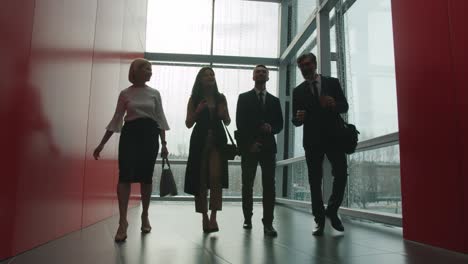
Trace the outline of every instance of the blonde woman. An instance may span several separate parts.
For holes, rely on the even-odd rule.
[[[167,157],[168,151],[166,147],[165,132],[169,127],[163,110],[159,91],[146,85],[152,75],[151,63],[143,59],[136,59],[130,64],[129,75],[129,81],[134,84],[120,92],[115,113],[108,126],[101,142],[94,151],[93,156],[97,160],[105,144],[113,134],[121,132],[118,157],[119,171],[119,181],[117,187],[117,192],[120,216],[118,229],[115,238],[115,242],[124,242],[127,237],[127,212],[131,183],[140,183],[141,189],[141,196],[143,211],[141,217],[142,222],[141,231],[146,234],[152,231],[148,216],[148,211],[152,188],[152,176],[159,148],[158,135],[161,140],[161,157]]]

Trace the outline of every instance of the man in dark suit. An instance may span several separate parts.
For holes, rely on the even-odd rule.
[[[336,143],[336,134],[340,120],[340,114],[348,112],[348,104],[338,79],[319,75],[316,73],[317,63],[315,55],[311,53],[300,56],[297,60],[298,66],[306,80],[293,90],[293,125],[298,126],[303,125],[303,142],[308,170],[309,183],[311,191],[312,209],[315,220],[317,225],[312,234],[316,236],[323,235],[325,223],[325,217],[329,218],[333,228],[339,231],[345,231],[342,223],[337,214],[338,209],[342,203],[347,180],[347,160],[344,152]],[[324,208],[322,196],[322,187],[323,163],[324,155],[326,155],[332,166],[332,173],[334,177],[333,184],[332,193],[328,201],[327,209]]]
[[[266,83],[269,79],[269,73],[267,68],[263,65],[257,65],[253,72],[253,79],[255,82],[255,88],[239,95],[237,104],[236,121],[237,128],[236,135],[241,154],[242,182],[242,202],[244,218],[245,219],[243,227],[246,229],[252,229],[252,224],[251,220],[253,213],[253,186],[258,163],[262,171],[263,199],[263,214],[264,234],[270,236],[277,236],[277,233],[273,226],[275,195],[275,177],[276,155],[277,149],[274,135],[279,133],[283,128],[283,119],[281,107],[279,99],[266,91]]]

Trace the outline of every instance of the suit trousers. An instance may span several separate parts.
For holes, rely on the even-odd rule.
[[[343,201],[344,193],[347,181],[347,161],[345,153],[341,151],[319,147],[305,149],[305,153],[308,170],[308,174],[311,193],[312,211],[313,214],[317,223],[324,220],[325,214],[325,210],[323,200],[322,188],[323,166],[324,155],[326,155],[331,164],[332,169],[333,181],[332,193],[328,200],[327,211],[332,214],[336,214]]]
[[[260,164],[262,172],[263,202],[263,218],[262,220],[264,225],[271,226],[274,218],[275,188],[275,176],[276,154],[271,152],[259,152],[255,153],[251,152],[242,153],[241,159],[242,177],[242,207],[245,220],[251,220],[253,213],[253,188],[258,164]]]

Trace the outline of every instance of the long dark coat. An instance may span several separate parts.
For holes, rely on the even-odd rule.
[[[205,108],[200,114],[196,122],[191,135],[190,141],[189,154],[186,168],[184,192],[193,195],[198,195],[200,190],[200,184],[202,157],[202,153],[206,143],[206,139],[209,129],[212,129],[215,139],[215,145],[222,154],[223,150],[227,143],[227,139],[222,120],[218,118],[216,114],[210,119],[209,109]],[[221,159],[221,166],[222,188],[228,188],[228,162],[226,158],[222,156]],[[209,179],[207,179],[207,184],[209,189]],[[215,113],[218,113],[216,107]]]

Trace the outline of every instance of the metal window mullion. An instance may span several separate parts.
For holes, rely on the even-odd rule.
[[[213,55],[191,54],[164,53],[146,52],[144,56],[147,59],[151,61],[164,62],[175,62],[188,63],[192,62],[197,63],[229,64],[244,65],[252,65],[263,64],[267,66],[272,66],[279,67],[279,58],[251,57],[236,56],[218,55]]]
[[[388,134],[359,142],[355,153],[377,149],[381,149],[382,148],[399,144],[399,133],[397,132]],[[285,166],[300,162],[305,160],[305,156],[299,156],[301,157],[296,157],[283,160],[277,161],[277,166]]]
[[[346,64],[346,49],[345,40],[344,17],[344,13],[341,7],[341,2],[336,6],[335,13],[335,28],[337,44],[336,43],[337,49],[337,69],[338,77],[342,86],[345,97],[347,94],[347,87]]]
[[[331,72],[331,65],[330,60],[331,62],[330,49],[331,51],[330,44],[330,32],[329,11],[327,10],[321,10],[317,17],[317,26],[318,52],[318,62],[320,66],[320,71],[323,75],[330,76]]]
[[[314,31],[316,28],[316,18],[318,11],[317,7],[312,13],[308,20],[306,21],[306,25],[304,29],[300,33],[296,35],[280,57],[280,63],[283,64],[287,64],[299,49],[307,40]]]
[[[213,56],[214,42],[214,35],[215,11],[215,0],[213,0],[212,3],[212,12],[211,35],[211,40],[210,55]],[[212,67],[213,65],[213,61],[210,61],[210,66]]]

